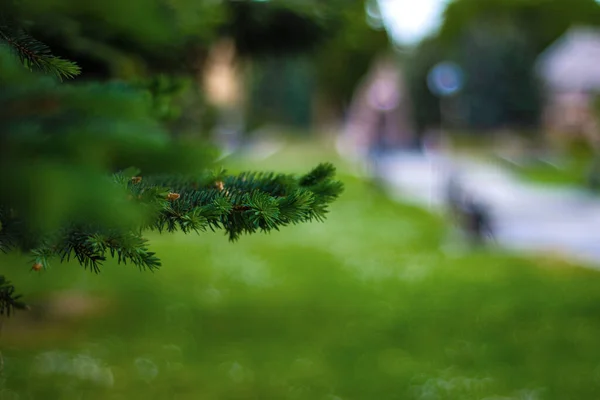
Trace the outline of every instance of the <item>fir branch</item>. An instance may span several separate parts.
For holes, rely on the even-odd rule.
[[[26,230],[24,223],[15,214],[14,210],[0,206],[0,252],[7,253],[14,250],[23,249],[27,249],[29,245],[33,244],[35,240]]]
[[[3,42],[10,47],[19,58],[22,64],[31,71],[36,70],[54,75],[60,80],[73,78],[81,73],[81,69],[77,64],[71,61],[53,55],[49,47],[31,36],[21,28],[5,21],[0,21],[0,43]]]
[[[308,215],[311,215],[311,209],[314,204],[315,200],[313,193],[307,190],[299,189],[287,196],[277,200],[280,212],[280,220],[282,225],[295,224],[306,221]]]
[[[34,257],[33,261],[34,265],[39,265],[46,269],[49,265],[49,260],[54,257],[58,257],[61,262],[68,261],[72,258],[76,259],[81,265],[95,273],[99,273],[101,265],[109,256],[117,260],[120,265],[130,263],[142,270],[148,269],[153,270],[158,269],[161,265],[160,261],[154,252],[149,251],[147,240],[137,233],[133,232],[108,231],[97,227],[80,227],[63,233],[63,235],[56,237],[53,242],[47,241],[45,245],[32,250],[31,253]]]
[[[279,219],[280,213],[277,200],[267,193],[260,191],[255,191],[247,195],[247,199],[246,203],[250,209],[244,212],[248,217],[248,221],[254,229],[259,228],[265,232],[277,228],[281,223]]]
[[[176,177],[155,177],[145,178],[133,186],[141,193],[161,187],[164,191],[167,187],[182,193],[180,198],[164,207],[157,219],[154,229],[171,232],[178,230],[185,232],[224,229],[233,242],[245,233],[249,235],[258,231],[267,232],[278,229],[282,226],[315,220],[323,221],[328,210],[328,205],[340,195],[343,189],[341,182],[334,180],[335,168],[329,164],[322,164],[304,176],[299,177],[289,174],[261,173],[247,172],[234,176],[220,174],[217,182],[211,181],[209,176],[188,178]]]
[[[288,193],[290,189],[294,189],[298,185],[296,176],[289,174],[276,174],[272,172],[245,172],[235,176],[231,176],[227,177],[223,180],[224,186],[231,190],[237,190],[245,192],[251,192],[255,190],[259,190],[270,193],[274,196],[284,196]]]
[[[341,193],[342,184],[334,179],[335,168],[325,163],[305,175],[248,172],[230,176],[223,170],[203,172],[209,156],[171,141],[149,121],[145,105],[132,91],[108,85],[47,86],[39,74],[27,74],[10,55],[0,49],[0,68],[2,75],[4,111],[1,116],[7,128],[0,135],[4,186],[0,207],[0,250],[20,250],[32,255],[33,271],[46,270],[54,259],[62,261],[75,260],[86,269],[99,273],[105,260],[112,258],[118,262],[152,270],[160,267],[160,260],[150,249],[142,233],[149,230],[194,232],[223,230],[233,242],[245,234],[277,230],[286,225],[324,219],[330,203]],[[78,74],[78,69],[66,74],[57,70],[67,68],[52,56],[48,48],[25,33],[0,21],[0,43],[12,48],[29,68],[39,68],[66,77]],[[8,313],[23,306],[10,283],[1,278],[0,283],[0,313]],[[126,163],[139,164],[149,175],[135,169],[129,169],[113,175],[114,170]],[[186,175],[153,175],[152,172],[190,171],[199,171]],[[60,99],[60,112],[55,112],[58,106],[56,99]],[[72,169],[82,174],[71,174]]]
[[[30,239],[27,246],[33,257],[33,269],[37,271],[48,268],[51,258],[58,258],[62,262],[74,259],[86,269],[99,273],[103,263],[110,257],[124,264],[130,263],[141,269],[155,270],[161,266],[160,260],[148,247],[147,240],[141,236],[145,229],[170,232],[181,231],[185,233],[212,230],[224,230],[231,241],[236,241],[244,234],[277,230],[284,226],[316,220],[321,222],[325,217],[330,203],[339,196],[343,189],[341,182],[334,180],[335,168],[324,163],[302,177],[286,174],[246,172],[236,176],[229,176],[223,171],[200,174],[196,176],[139,176],[140,170],[129,169],[113,175],[113,182],[128,189],[130,200],[149,211],[149,219],[139,227],[139,231],[124,230],[97,225],[75,225],[67,227],[50,237]],[[26,235],[20,232],[13,216],[5,210],[0,210],[0,246],[4,242],[23,246],[22,240]],[[0,297],[0,306],[19,305],[17,296],[13,303],[9,303],[13,292],[7,286],[5,300]],[[38,243],[38,247],[31,247],[31,243]]]
[[[61,262],[70,261],[72,257],[77,260],[85,269],[89,269],[95,273],[99,273],[101,265],[106,259],[105,252],[95,246],[93,241],[89,241],[89,235],[79,231],[73,231],[68,233],[57,252],[60,256]]]
[[[140,235],[132,232],[114,232],[108,235],[96,234],[89,234],[87,242],[96,252],[104,257],[108,251],[112,258],[116,258],[118,263],[126,264],[129,262],[142,270],[146,269],[153,270],[158,269],[161,265],[160,261],[154,252],[149,251],[147,244],[148,241]]]
[[[9,316],[16,310],[21,310],[27,308],[26,304],[20,300],[22,296],[15,294],[15,288],[4,276],[0,276],[0,315],[4,315]]]
[[[320,164],[310,172],[303,176],[300,180],[300,186],[305,187],[311,187],[323,183],[332,179],[335,175],[336,171],[335,166],[329,163]]]

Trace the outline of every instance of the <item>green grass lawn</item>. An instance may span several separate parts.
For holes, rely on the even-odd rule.
[[[520,167],[512,168],[523,178],[530,181],[539,183],[555,185],[565,185],[581,187],[586,187],[588,176],[592,160],[590,156],[569,156],[558,166],[540,162]]]
[[[0,399],[305,399],[309,400],[460,399],[574,399],[600,399],[600,274],[552,260],[528,260],[491,250],[468,253],[443,253],[448,231],[442,221],[420,210],[392,202],[372,186],[343,173],[347,189],[325,222],[287,228],[275,234],[246,237],[233,245],[221,234],[150,236],[165,266],[156,273],[140,272],[133,267],[108,264],[97,277],[72,264],[58,265],[42,274],[27,271],[25,261],[11,255],[0,258],[1,268],[37,307],[4,323],[1,338],[4,367],[0,383]],[[254,169],[275,168],[301,172],[332,156],[327,148],[297,145],[270,159],[234,162]],[[48,302],[47,296],[65,289],[85,293],[90,299],[71,297],[71,307],[95,300],[96,307],[86,317],[50,316],[34,311]]]

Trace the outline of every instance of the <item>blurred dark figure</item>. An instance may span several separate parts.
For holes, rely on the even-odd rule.
[[[473,195],[467,192],[460,184],[458,177],[454,174],[449,178],[446,189],[446,201],[452,218],[467,238],[470,244],[475,245],[484,245],[489,239],[493,239],[493,233],[491,216],[488,209],[482,202],[475,199]]]

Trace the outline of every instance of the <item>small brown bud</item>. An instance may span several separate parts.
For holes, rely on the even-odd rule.
[[[32,270],[37,271],[39,271],[43,269],[43,265],[40,263],[34,263],[32,267]]]
[[[133,184],[137,184],[141,182],[142,178],[141,176],[135,176],[131,178],[131,180]]]
[[[168,200],[172,201],[176,200],[180,198],[180,194],[176,193],[169,193],[167,197]]]
[[[217,181],[215,184],[216,189],[220,191],[223,191],[224,187],[224,183],[221,181]]]

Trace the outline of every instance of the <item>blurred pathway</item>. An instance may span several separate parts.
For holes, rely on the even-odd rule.
[[[495,238],[500,245],[511,249],[527,251],[553,251],[600,266],[600,199],[589,195],[583,190],[538,185],[522,181],[505,169],[491,162],[468,159],[452,159],[440,155],[428,157],[417,153],[399,153],[381,160],[378,168],[382,178],[388,185],[392,195],[422,205],[426,205],[434,209],[441,209],[444,205],[445,187],[447,179],[452,172],[457,173],[464,188],[487,205],[492,215],[495,232]]]

